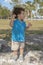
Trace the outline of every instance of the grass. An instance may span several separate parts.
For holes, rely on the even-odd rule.
[[[37,20],[39,21],[33,20],[35,21],[31,20],[33,21],[26,20],[26,24],[28,24],[28,22],[31,22],[32,26],[27,30],[43,30],[43,20]],[[4,20],[0,19],[0,29],[6,29],[4,30],[9,29],[11,29],[10,25],[9,27],[10,20],[8,19],[2,19]]]
[[[2,19],[4,20],[0,19],[0,29],[6,29],[4,30],[8,29],[12,28],[9,26],[10,20],[8,19]]]
[[[29,34],[43,34],[43,30],[27,30],[26,32],[27,36]]]
[[[0,23],[0,39],[4,39],[8,41],[12,40],[11,39],[11,27],[9,26],[10,20],[6,19],[7,20],[3,19],[3,21],[1,18]],[[26,35],[33,34],[43,34],[43,20],[41,20],[35,21],[37,20],[33,21],[32,19],[32,21],[27,20],[26,23],[27,25],[29,21],[30,22],[31,22],[32,26],[27,30],[26,31]],[[34,46],[26,45],[26,49],[30,49],[38,50],[42,50],[43,48],[43,46],[36,46],[32,45]],[[26,51],[27,51],[28,50],[26,50]]]
[[[12,39],[10,38],[11,34],[11,30],[10,29],[8,30],[0,30],[0,39],[4,39],[8,41],[9,41]]]
[[[7,30],[0,30],[0,39],[5,39],[9,41],[11,40],[11,29]],[[30,34],[43,34],[43,31],[38,30],[36,31],[37,30],[31,31],[33,30],[29,30],[27,31],[26,32],[26,36]]]
[[[25,48],[26,52],[28,50],[33,50],[31,51],[35,50],[39,51],[43,51],[43,45],[36,45],[38,46],[34,45],[27,45],[27,43]]]
[[[43,20],[34,20],[30,21],[28,19],[26,23],[28,24],[28,22],[31,22],[32,26],[28,29],[31,30],[43,30]]]
[[[0,19],[0,38],[6,39],[10,40],[11,32],[11,27],[9,26],[10,20],[8,19]],[[26,31],[26,35],[29,34],[43,34],[43,20],[41,20],[35,21],[37,20],[33,21],[32,19],[32,21],[27,20],[26,23],[27,25],[29,21],[30,22],[31,22],[32,26]]]

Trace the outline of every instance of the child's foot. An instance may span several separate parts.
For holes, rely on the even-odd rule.
[[[18,60],[16,61],[20,62],[23,62],[24,60],[23,56],[20,56]]]
[[[18,57],[16,56],[14,56],[10,59],[12,60],[10,61],[15,63],[17,61]]]

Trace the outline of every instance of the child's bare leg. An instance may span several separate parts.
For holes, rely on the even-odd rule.
[[[18,42],[14,42],[13,44],[12,42],[12,48],[13,52],[12,53],[14,58],[17,58],[18,56],[18,50],[19,46]]]
[[[24,58],[23,56],[24,52],[24,48],[25,44],[24,43],[20,43],[20,55],[18,61],[23,62]]]
[[[18,56],[18,50],[14,50],[12,53],[12,58],[15,60],[17,60]]]
[[[18,61],[23,62],[24,58],[23,59],[24,49],[25,44],[24,43],[20,43],[20,55]]]
[[[23,56],[24,52],[25,43],[21,43],[20,46],[20,56]]]
[[[18,61],[23,62],[24,58],[23,56],[24,52],[25,43],[20,43],[20,55]]]
[[[24,52],[24,48],[20,48],[20,56],[23,56]]]

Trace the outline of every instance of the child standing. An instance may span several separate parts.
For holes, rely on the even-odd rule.
[[[23,57],[25,44],[25,32],[26,28],[29,28],[27,27],[31,26],[31,24],[27,26],[26,25],[25,21],[24,23],[25,13],[24,14],[25,10],[25,9],[21,7],[15,7],[13,11],[13,18],[11,22],[10,23],[11,27],[12,25],[12,35],[11,39],[12,41],[11,48],[13,51],[14,56],[14,60],[17,60],[18,55],[18,48],[20,51],[19,59],[18,60],[21,62],[23,62],[24,58]],[[15,21],[14,19],[15,17]],[[13,26],[12,24],[13,22]]]

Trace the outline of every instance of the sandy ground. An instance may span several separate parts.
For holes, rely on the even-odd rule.
[[[24,57],[24,61],[22,62],[15,61],[17,62],[11,61],[11,57],[12,59],[13,57],[12,53],[0,53],[0,65],[43,65],[43,52],[41,51],[29,51]]]
[[[38,46],[37,45],[42,47],[42,49],[38,50],[34,50],[34,48],[33,47],[29,48],[24,51],[24,61],[21,63],[17,61],[15,62],[11,61],[12,56],[13,57],[10,46],[1,48],[4,50],[0,50],[0,65],[43,65],[43,35],[30,35],[26,37],[26,44],[33,46],[32,45]],[[0,39],[0,44],[5,43],[3,44],[9,43],[7,41]]]

